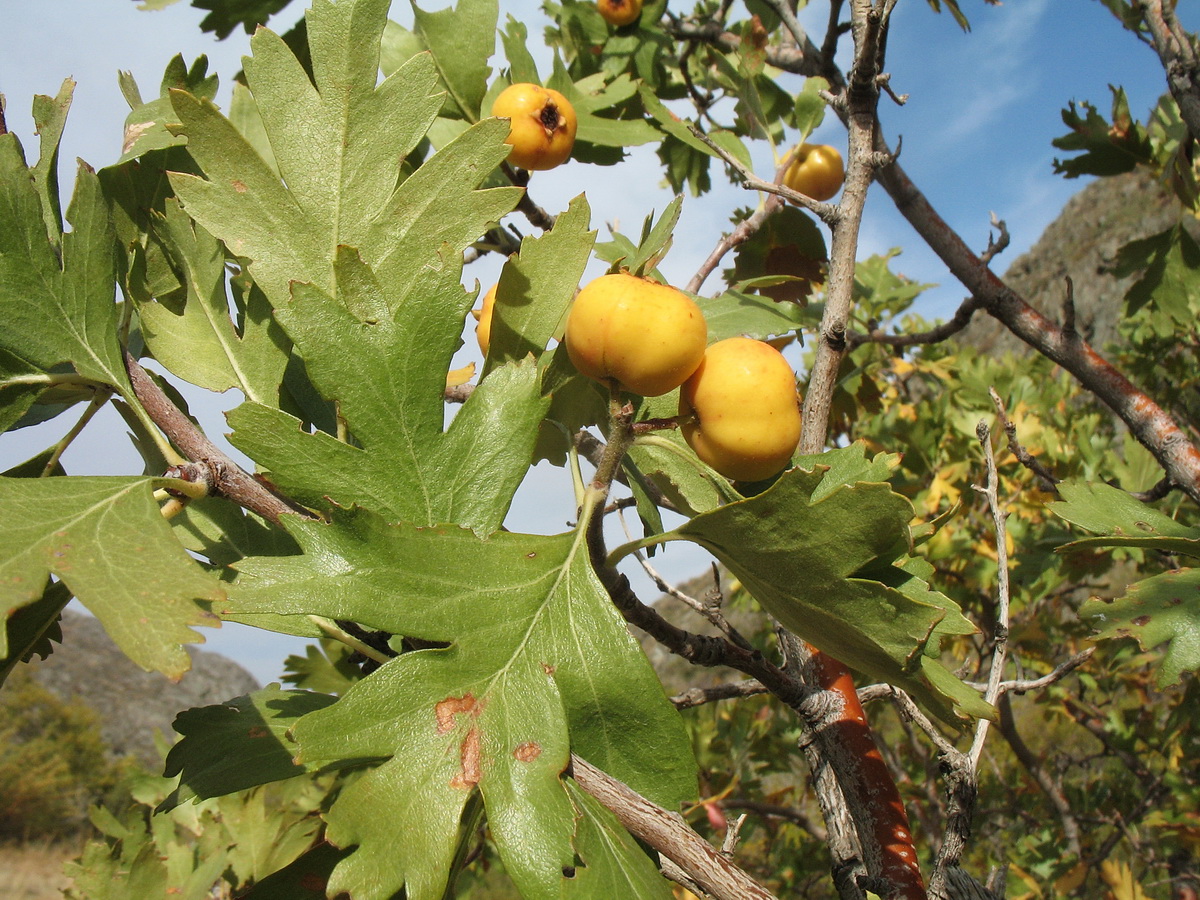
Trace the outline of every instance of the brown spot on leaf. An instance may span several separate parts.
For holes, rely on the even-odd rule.
[[[460,750],[460,771],[451,779],[450,784],[451,788],[470,789],[480,781],[481,742],[478,726],[472,725],[462,743]]]
[[[472,693],[468,692],[461,697],[449,697],[438,702],[435,707],[438,734],[446,734],[453,730],[456,724],[455,717],[460,714],[478,715],[482,706]]]
[[[1136,617],[1132,620],[1133,624],[1140,626],[1145,626],[1151,621],[1151,617],[1144,614]]]
[[[555,672],[555,667],[548,663],[542,661],[541,666],[546,674],[549,676],[553,676]]]
[[[542,754],[542,749],[538,743],[533,741],[528,741],[520,744],[514,749],[513,754],[514,758],[522,762],[531,762]]]
[[[254,726],[247,730],[247,737],[254,739],[262,738],[269,736],[270,732],[267,728],[260,726]]]
[[[248,189],[247,185],[242,181],[238,179],[234,179],[231,183],[234,190],[239,193],[245,193]]]
[[[535,559],[538,553],[534,552],[530,552],[526,554],[526,558],[529,559]]]

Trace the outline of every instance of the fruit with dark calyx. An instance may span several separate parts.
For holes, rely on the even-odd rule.
[[[640,15],[642,8],[642,0],[597,0],[597,7],[602,17],[610,24],[617,27],[628,25],[635,21]]]
[[[659,396],[676,388],[701,364],[707,340],[707,326],[700,310],[689,296],[676,288],[624,272],[600,276],[582,289],[573,302],[566,325],[565,341],[569,358],[580,373],[624,391],[648,397]]]
[[[695,417],[682,425],[683,436],[701,460],[729,479],[741,481],[760,481],[775,475],[787,466],[798,445],[801,429],[801,415],[794,372],[779,351],[766,342],[736,336],[710,345],[698,369],[681,385],[679,415]]]
[[[510,119],[510,131],[506,141],[511,148],[508,158],[510,164],[531,170],[546,170],[554,168],[568,159],[573,149],[577,125],[577,117],[572,105],[560,92],[530,83],[516,83],[503,90],[495,99],[491,115]]]

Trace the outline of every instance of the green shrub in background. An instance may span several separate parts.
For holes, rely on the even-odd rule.
[[[95,804],[119,803],[125,790],[121,787],[136,764],[127,759],[110,760],[101,734],[98,714],[81,702],[64,702],[27,674],[18,670],[9,679],[5,690],[0,696],[0,839],[73,838],[86,826],[89,807]]]

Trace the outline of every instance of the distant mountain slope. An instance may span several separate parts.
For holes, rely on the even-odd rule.
[[[1029,251],[1014,260],[1004,274],[1005,281],[1043,314],[1060,323],[1068,275],[1073,283],[1079,334],[1099,350],[1118,339],[1117,326],[1123,307],[1123,299],[1134,278],[1117,278],[1112,269],[1120,249],[1125,243],[1161,232],[1181,217],[1181,205],[1151,174],[1139,170],[1123,175],[1098,179],[1074,195]],[[974,345],[992,354],[1033,352],[996,320],[981,311],[957,340]]]
[[[36,679],[63,700],[79,699],[101,715],[103,736],[116,756],[130,754],[156,770],[162,763],[153,741],[157,729],[172,743],[176,737],[171,724],[177,712],[195,706],[216,704],[259,688],[253,676],[235,662],[217,654],[188,647],[193,668],[175,685],[159,673],[145,672],[123,655],[93,616],[67,610],[62,616],[63,641],[46,660],[35,659],[29,664]]]

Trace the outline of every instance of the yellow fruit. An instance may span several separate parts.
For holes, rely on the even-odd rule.
[[[610,24],[618,27],[630,24],[637,19],[641,12],[642,6],[642,0],[597,0],[597,8],[604,19]]]
[[[842,157],[836,148],[828,145],[813,145],[805,143],[792,150],[792,160],[785,172],[783,182],[786,186],[815,200],[824,201],[833,197],[843,185],[845,174]]]
[[[517,83],[508,87],[497,96],[492,107],[492,115],[510,119],[510,131],[506,141],[512,148],[507,159],[510,164],[531,170],[546,170],[558,166],[570,156],[575,139],[577,118],[573,107],[560,92],[530,83]]]
[[[486,358],[490,344],[491,323],[498,285],[493,285],[484,295],[481,309],[472,311],[478,321],[476,328],[476,337],[482,353]]]
[[[801,415],[794,373],[785,358],[769,343],[737,336],[709,346],[698,369],[684,382],[680,394],[680,415],[694,415],[695,421],[682,426],[683,436],[702,461],[730,479],[745,481],[759,481],[773,476],[786,467],[796,449],[801,433]]]
[[[701,311],[688,295],[673,287],[626,273],[603,275],[585,286],[574,299],[566,325],[565,342],[570,360],[582,374],[627,391],[649,397],[665,394],[677,387],[701,364],[707,340],[707,327]]]

